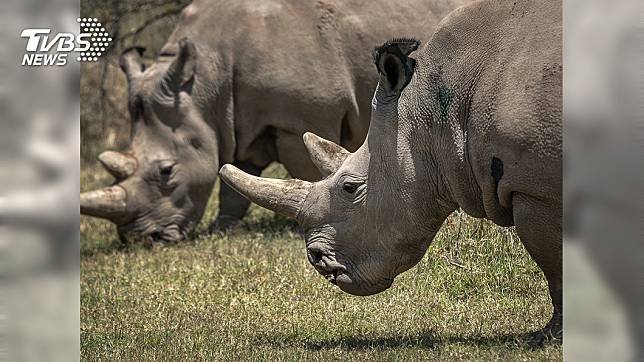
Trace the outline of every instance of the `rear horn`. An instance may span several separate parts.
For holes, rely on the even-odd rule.
[[[135,172],[137,165],[137,160],[132,156],[113,151],[105,151],[98,156],[99,161],[110,174],[116,179],[120,181],[130,176]]]
[[[331,141],[327,140],[312,133],[308,132],[303,135],[303,140],[308,151],[311,159],[321,173],[323,177],[336,172],[342,164],[351,153],[342,147]]]

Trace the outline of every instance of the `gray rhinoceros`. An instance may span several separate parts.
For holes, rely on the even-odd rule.
[[[415,59],[409,56],[420,44],[414,39],[395,39],[375,49],[373,56],[380,77],[372,102],[371,122],[365,142],[354,154],[311,133],[304,134],[304,141],[313,160],[327,177],[315,183],[299,180],[276,180],[252,176],[231,165],[224,165],[220,171],[222,179],[253,202],[297,220],[304,228],[308,259],[315,269],[346,292],[357,295],[375,294],[389,288],[395,277],[413,266],[420,260],[447,216],[459,207],[471,216],[489,219],[501,226],[514,226],[524,245],[546,276],[554,309],[553,317],[545,329],[534,336],[540,338],[550,334],[560,338],[562,325],[562,234],[562,47],[561,2],[541,0],[506,1],[490,0],[466,5],[448,15]]]
[[[377,81],[367,50],[374,44],[403,33],[416,32],[431,34],[442,17],[467,0],[407,0],[405,6],[386,0],[325,0],[311,1],[289,0],[197,0],[184,9],[177,27],[161,51],[157,61],[145,70],[141,58],[142,48],[133,48],[123,53],[120,63],[129,83],[129,107],[132,121],[130,145],[124,152],[107,151],[99,156],[101,163],[117,180],[113,186],[81,194],[81,213],[114,221],[121,236],[131,234],[163,241],[178,241],[198,223],[202,216],[221,165],[229,162],[251,174],[257,175],[272,161],[282,162],[292,176],[309,180],[319,179],[319,173],[308,159],[300,138],[305,131],[312,131],[354,150],[362,143],[368,129],[370,96]],[[220,193],[220,210],[213,227],[224,226],[243,217],[249,205],[248,201],[223,184]]]

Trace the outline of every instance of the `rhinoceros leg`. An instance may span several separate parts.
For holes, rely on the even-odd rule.
[[[544,329],[533,334],[531,342],[535,344],[540,344],[546,341],[554,339],[561,341],[563,324],[562,293],[562,210],[561,205],[546,202],[521,194],[514,194],[513,199],[513,213],[517,232],[527,250],[543,272],[548,282],[549,291],[553,306],[553,314],[551,319]]]
[[[210,232],[225,231],[239,222],[245,215],[250,205],[250,201],[234,190],[224,182],[221,182],[219,196],[220,203],[218,217],[210,224],[209,229]],[[260,175],[264,167],[257,166],[243,162],[234,163],[234,165],[245,172],[256,176]]]

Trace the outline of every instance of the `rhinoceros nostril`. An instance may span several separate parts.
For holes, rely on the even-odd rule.
[[[322,252],[318,250],[314,250],[310,248],[307,251],[308,258],[309,260],[314,266],[319,264],[321,261],[323,256]]]
[[[326,277],[331,281],[334,282],[339,272],[346,272],[347,268],[336,260],[334,255],[327,250],[326,250],[324,246],[318,243],[313,243],[307,247],[307,255],[310,262],[318,272]]]
[[[313,243],[307,246],[307,255],[309,259],[310,262],[315,265],[317,263],[322,260],[321,259],[325,252],[325,250],[321,244],[317,243]]]
[[[152,241],[157,242],[161,240],[162,238],[162,233],[158,231],[157,231],[150,233],[150,239],[151,237]]]

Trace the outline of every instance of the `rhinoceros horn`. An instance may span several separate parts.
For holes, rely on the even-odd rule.
[[[124,216],[126,209],[126,201],[127,197],[126,192],[120,185],[115,185],[97,190],[81,193],[80,198],[80,213],[87,215],[107,219],[113,221]]]
[[[116,179],[120,181],[132,175],[136,169],[137,165],[137,160],[132,156],[117,152],[111,151],[105,151],[98,156],[99,161],[110,174]]]
[[[310,182],[295,179],[285,180],[257,177],[246,173],[234,166],[227,164],[221,168],[219,174],[221,179],[238,192],[254,203],[288,217],[296,219],[304,201],[312,185]]]
[[[327,140],[312,133],[308,132],[303,135],[303,140],[313,162],[324,177],[337,171],[344,161],[350,154],[347,150],[331,141]]]

